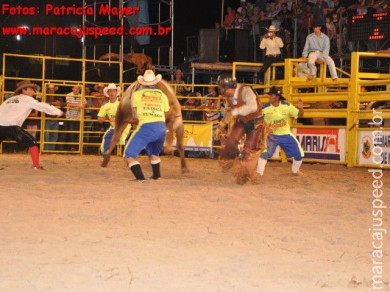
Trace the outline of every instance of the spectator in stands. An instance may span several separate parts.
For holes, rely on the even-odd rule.
[[[302,0],[298,0],[297,2],[293,4],[292,10],[293,16],[297,19],[298,23],[298,27],[302,27],[305,10],[305,6]]]
[[[280,21],[277,17],[280,11],[279,7],[277,7],[276,3],[272,2],[270,3],[269,4],[269,8],[267,13],[267,17],[271,19],[272,19],[272,25],[274,25],[278,30],[280,26]]]
[[[206,97],[217,97],[218,95],[216,89],[217,88],[213,86],[209,86],[207,89],[207,93]]]
[[[254,6],[259,8],[259,11],[266,11],[267,7],[267,1],[263,0],[257,0],[255,4],[256,5]]]
[[[292,22],[291,20],[293,16],[291,12],[288,9],[287,3],[283,3],[281,6],[281,10],[277,16],[281,23],[280,25],[291,32],[292,30]]]
[[[326,12],[328,13],[333,10],[334,6],[334,1],[332,0],[324,0],[327,4],[330,10],[331,11]]]
[[[38,130],[40,127],[40,121],[32,118],[36,118],[39,117],[39,113],[37,110],[33,109],[29,115],[29,117],[25,122],[23,126],[24,127],[29,130],[29,132],[33,137],[35,140],[39,140],[39,135]],[[33,96],[33,98],[41,102],[42,98],[40,91],[40,86],[37,85],[37,88]],[[18,87],[26,81],[18,81],[16,87]]]
[[[86,102],[85,98],[83,101],[81,94],[81,87],[78,85],[74,85],[71,92],[66,95],[66,104],[68,108],[66,112],[66,119],[71,119],[71,121],[66,121],[63,128],[67,131],[80,131],[80,123],[81,111],[85,108]],[[70,142],[74,143],[79,141],[79,133],[66,133],[66,142]],[[76,145],[71,145],[70,148],[71,151],[76,151],[77,149]]]
[[[282,55],[285,59],[292,56],[291,44],[292,46],[292,35],[293,29],[292,20],[293,16],[292,12],[288,10],[288,6],[287,3],[282,3],[281,6],[281,10],[278,15],[278,19],[279,19],[281,23],[280,26],[280,33],[279,35],[282,40],[284,44],[284,47],[282,51]]]
[[[326,33],[329,38],[330,42],[330,52],[334,54],[335,53],[337,53],[337,37],[336,26],[329,15],[327,16],[326,17]]]
[[[342,13],[332,12],[331,19],[331,20],[334,24],[336,28],[336,40],[337,52],[341,54],[343,50],[344,47],[346,47],[347,41],[347,20],[348,18],[346,14],[345,17],[341,16],[345,14]],[[340,14],[341,18],[339,16]]]
[[[96,98],[93,98],[92,101],[92,107],[95,108],[100,109],[102,105],[106,103],[107,101],[107,97],[105,96],[103,91],[105,86],[104,84],[98,84],[94,86],[95,92],[93,92],[90,94]],[[94,118],[98,117],[97,116],[97,114],[92,117]]]
[[[252,14],[253,10],[255,6],[251,0],[246,0],[246,9],[248,14]]]
[[[258,6],[255,6],[253,10],[253,14],[250,18],[249,20],[250,30],[251,40],[250,42],[251,46],[250,52],[252,52],[255,50],[253,57],[253,61],[257,61],[260,54],[260,52],[258,49],[257,44],[259,44],[261,40],[260,37],[260,29],[259,24],[261,19],[260,14],[260,10]]]
[[[299,31],[299,37],[300,45],[303,49],[304,43],[305,45],[306,36],[310,33],[310,29],[312,26],[314,22],[314,16],[312,12],[312,7],[310,4],[306,4],[305,9],[303,20],[302,30],[301,28]]]
[[[218,107],[217,102],[219,102],[219,99],[209,99],[211,98],[207,99],[205,103],[197,107],[199,109],[203,109],[202,116],[202,120],[207,122],[211,122],[212,124],[212,134],[214,138],[214,133],[218,125],[220,114],[218,110]],[[212,150],[208,157],[213,158],[214,158],[214,154]],[[214,88],[215,87],[208,87],[210,88]],[[216,94],[215,90],[214,91]]]
[[[107,98],[104,94],[104,90],[105,86],[103,83],[99,83],[94,86],[95,91],[91,93],[92,98],[91,99],[91,108],[92,108],[90,112],[91,117],[94,121],[98,119],[98,113],[101,107],[108,102]],[[109,128],[109,123],[105,122],[106,123],[102,123],[94,122],[92,126],[95,131],[99,131],[104,132]]]
[[[317,22],[323,25],[325,24],[325,16],[328,12],[329,8],[328,4],[322,0],[317,0],[317,3],[314,5],[312,10],[316,21]]]
[[[309,73],[312,75],[308,77],[311,79],[316,76],[317,69],[315,64],[316,62],[321,63],[325,62],[328,65],[331,77],[333,81],[337,81],[337,73],[334,61],[329,55],[330,46],[330,42],[328,36],[321,32],[322,24],[316,22],[313,26],[314,32],[307,36],[305,45],[302,54],[302,58],[308,59],[308,63]]]
[[[235,20],[233,24],[233,27],[237,29],[248,29],[249,19],[247,15],[247,10],[242,8],[241,13],[236,13],[235,16]]]
[[[334,4],[332,13],[335,13],[336,11],[337,14],[342,13],[345,11],[345,7],[340,4],[340,0],[334,0]]]
[[[181,69],[177,69],[175,72],[175,78],[174,80],[169,82],[169,83],[174,84],[184,84],[181,86],[175,86],[175,91],[177,96],[187,96],[190,91],[191,93],[191,87],[189,86],[185,86],[185,82],[182,79],[183,74]],[[182,99],[178,101],[182,101],[184,99]]]
[[[90,94],[93,96],[104,96],[103,90],[105,86],[103,83],[99,83],[99,84],[94,85],[94,91]]]
[[[59,123],[58,120],[53,120],[51,119],[57,116],[49,115],[47,113],[45,123],[45,130],[54,131],[56,132],[45,132],[45,142],[57,142],[58,138]],[[46,103],[57,107],[62,107],[63,105],[63,100],[59,97],[53,95],[58,91],[56,90],[60,89],[58,87],[51,84],[48,84],[46,88]],[[44,149],[47,150],[55,150],[56,146],[55,144],[45,144]]]
[[[240,14],[241,14],[242,10],[245,9],[245,10],[247,9],[246,4],[246,0],[240,0],[240,6],[241,7],[237,8],[236,12]]]
[[[183,114],[183,119],[189,121],[200,120],[200,116],[199,113],[201,112],[193,110],[198,107],[200,103],[200,99],[196,99],[192,97],[201,97],[201,94],[198,92],[194,93],[191,93],[187,96],[189,97],[182,106]]]
[[[218,95],[216,91],[216,87],[212,86],[209,86],[207,89],[207,93],[202,100],[202,105],[206,103],[207,103],[208,100],[207,97],[217,97]]]
[[[32,137],[36,140],[37,140],[37,132],[39,128],[39,121],[38,121],[34,119],[28,119],[25,121],[25,125]],[[39,114],[37,110],[33,109],[30,114],[29,117],[30,118],[35,118],[39,116]],[[35,96],[33,98],[37,99],[35,97]]]
[[[221,94],[217,96],[219,97],[218,98],[216,104],[216,108],[219,112],[219,120],[222,120],[223,116],[224,117],[227,106],[228,107],[226,98],[222,95]]]
[[[224,27],[225,29],[232,28],[233,25],[235,20],[235,11],[231,8],[233,7],[228,6],[227,9],[227,13],[224,18]]]
[[[368,12],[368,8],[367,1],[365,0],[357,0],[357,2],[349,6],[348,9],[350,9],[355,10],[357,15],[366,15]]]
[[[259,72],[259,82],[262,83],[264,82],[264,76],[269,67],[274,63],[281,61],[281,49],[284,45],[281,38],[276,36],[276,32],[278,31],[274,25],[271,25],[268,30],[268,33],[265,34],[260,44],[260,49],[266,50],[266,55],[264,63]]]
[[[219,121],[219,113],[220,112],[216,111],[217,107],[217,99],[209,99],[211,98],[205,100],[207,101],[203,104],[197,107],[197,109],[203,109],[202,118],[203,121],[215,122]],[[213,129],[214,131],[217,125],[218,124],[213,124]]]

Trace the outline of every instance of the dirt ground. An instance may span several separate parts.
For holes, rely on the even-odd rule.
[[[266,172],[260,184],[240,186],[234,184],[230,177],[221,172],[216,160],[189,159],[191,173],[180,175],[178,158],[162,157],[162,181],[132,182],[132,176],[120,157],[113,157],[107,170],[99,167],[101,158],[97,156],[83,156],[42,155],[41,161],[46,171],[35,171],[30,168],[30,157],[26,154],[5,154],[0,156],[0,176],[1,180],[0,199],[0,292],[7,292],[71,292],[145,292],[272,291],[371,291],[372,264],[370,227],[372,227],[372,178],[366,169],[349,169],[343,166],[303,164],[304,177],[290,176],[290,164],[272,162],[267,165]],[[384,241],[383,274],[384,290],[390,290],[390,243],[388,234]],[[390,188],[390,172],[386,171],[383,179],[385,196]],[[149,177],[152,171],[146,159],[140,159],[145,173]],[[388,214],[384,224],[388,226]]]

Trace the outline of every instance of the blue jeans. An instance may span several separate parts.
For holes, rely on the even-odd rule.
[[[272,157],[275,151],[277,146],[280,146],[285,153],[288,158],[293,157],[297,161],[301,161],[304,154],[301,146],[297,140],[293,135],[269,135],[267,142],[267,150],[262,153],[260,157],[266,160]]]

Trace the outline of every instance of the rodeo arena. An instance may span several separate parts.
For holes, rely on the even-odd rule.
[[[0,206],[0,292],[213,292],[241,292],[390,291],[389,191],[390,181],[390,0],[220,0],[210,1],[158,0],[40,1],[1,1],[0,34]],[[114,33],[106,34],[109,27],[117,29]]]

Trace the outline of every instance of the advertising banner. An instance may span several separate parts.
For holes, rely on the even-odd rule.
[[[378,130],[368,131],[359,131],[358,140],[358,164],[363,165],[367,165],[371,164],[378,165],[390,165],[390,131],[383,131],[379,129]]]
[[[304,158],[309,159],[328,160],[332,160],[341,162],[345,162],[346,150],[346,134],[345,129],[341,128],[321,128],[317,129],[313,128],[295,128],[291,130],[295,133],[297,139],[301,144],[305,155]]]
[[[184,124],[184,142],[185,150],[190,151],[203,151],[208,152],[212,151],[212,123],[197,124]],[[176,138],[173,144],[176,145]]]

